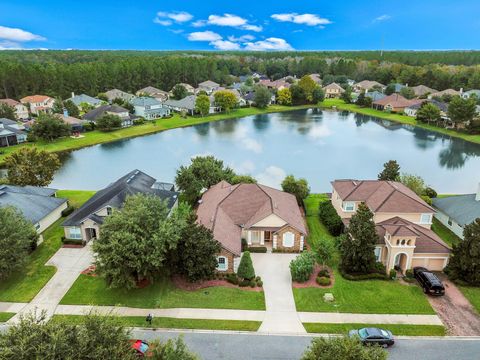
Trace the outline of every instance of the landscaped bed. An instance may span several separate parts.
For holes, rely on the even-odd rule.
[[[119,289],[109,289],[103,278],[86,275],[81,275],[76,281],[61,301],[61,304],[80,305],[113,305],[142,308],[211,308],[257,310],[265,310],[264,292],[248,291],[239,288],[221,287],[211,287],[193,291],[188,291],[175,288],[170,280],[160,280],[144,288],[127,291]]]
[[[394,335],[405,336],[443,336],[447,333],[445,327],[440,325],[416,325],[394,324],[360,324],[354,323],[350,324],[344,323],[340,324],[336,323],[302,323],[308,333],[340,334],[347,334],[349,330],[367,327],[376,327],[390,330]]]
[[[0,323],[6,322],[7,321],[15,315],[15,313],[4,312],[0,312]]]
[[[162,317],[154,317],[151,325],[147,323],[145,317],[131,316],[133,317],[115,317],[120,323],[128,327],[166,328],[171,329],[195,329],[218,330],[247,331],[257,331],[261,324],[259,321],[224,320],[196,319],[185,319]],[[54,315],[53,321],[62,320],[74,324],[80,322],[82,315]]]

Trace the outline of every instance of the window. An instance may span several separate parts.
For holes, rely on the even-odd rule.
[[[218,258],[217,256],[217,263],[218,261],[217,270],[220,271],[227,271],[228,269],[228,260],[227,258],[223,256],[219,256]]]
[[[431,224],[432,222],[432,214],[421,214],[420,221],[421,224]]]
[[[78,227],[70,227],[68,230],[68,238],[71,239],[82,239],[81,229]]]
[[[259,244],[261,239],[261,232],[259,231],[251,231],[251,242],[255,244]]]
[[[380,262],[381,261],[381,257],[382,249],[379,247],[375,247],[375,254],[376,262]]]
[[[37,231],[39,230],[41,226],[40,225],[39,223],[36,223],[34,226]]]
[[[353,202],[344,202],[343,206],[343,210],[346,211],[351,212],[355,211],[355,203]]]
[[[290,232],[287,232],[283,234],[283,247],[293,247],[294,245],[294,240],[295,236],[294,234]]]
[[[448,220],[448,225],[451,226],[452,226],[453,223],[451,219],[449,217]]]
[[[112,208],[111,207],[107,207],[106,209],[107,213],[108,216],[112,214]]]
[[[406,243],[406,241],[404,238],[401,242],[401,244],[403,247]]]

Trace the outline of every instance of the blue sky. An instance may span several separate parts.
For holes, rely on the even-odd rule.
[[[388,0],[339,0],[335,1],[313,0],[157,0],[96,0],[72,1],[48,0],[38,1],[0,0],[0,48],[99,49],[170,50],[190,49],[195,50],[235,49],[256,50],[341,50],[381,49],[383,40],[383,49],[480,49],[480,0],[405,0],[400,2]]]

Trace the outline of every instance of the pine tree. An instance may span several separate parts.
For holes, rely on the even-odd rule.
[[[250,280],[251,279],[255,278],[255,273],[253,265],[249,251],[245,251],[242,257],[237,271],[237,275],[241,278]]]
[[[384,163],[384,169],[378,175],[378,180],[395,181],[399,180],[400,174],[400,167],[397,161],[395,160],[389,160],[388,162]]]

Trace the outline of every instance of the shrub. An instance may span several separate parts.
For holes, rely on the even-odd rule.
[[[408,278],[413,278],[414,276],[413,270],[409,269],[407,271],[406,269],[405,276]]]
[[[258,287],[262,287],[263,285],[263,281],[261,280],[257,280],[256,284],[257,284]]]
[[[63,217],[69,216],[75,209],[73,206],[68,206],[66,209],[62,210],[61,215]]]
[[[318,277],[328,277],[329,279],[330,275],[330,274],[328,270],[326,269],[322,269],[324,270],[320,270],[318,273]]]
[[[250,286],[250,281],[251,280],[246,279],[242,280],[240,283],[239,281],[239,286],[241,287],[245,287]]]
[[[251,253],[265,253],[267,252],[267,248],[264,246],[255,246],[253,247],[251,246],[246,249]]]
[[[389,273],[389,277],[392,279],[396,279],[397,273],[398,272],[394,269],[391,269]]]
[[[389,280],[389,277],[385,274],[387,273],[381,273],[373,272],[365,274],[352,274],[346,273],[342,267],[340,265],[339,270],[339,271],[343,278],[344,278],[351,281],[374,280]]]
[[[247,240],[244,238],[242,238],[241,241],[241,251],[243,252],[247,250],[248,246]]]
[[[326,227],[330,233],[334,236],[338,236],[342,233],[344,229],[344,225],[340,217],[337,213],[335,209],[330,201],[325,201],[320,203],[319,208],[319,216],[321,221]]]
[[[321,286],[327,286],[331,284],[331,279],[329,277],[319,276],[316,279],[317,284]]]
[[[421,196],[422,200],[424,200],[428,205],[432,205],[432,200],[429,196],[425,195],[423,195]]]
[[[139,119],[134,119],[133,121],[133,125],[143,125],[145,123],[145,119],[141,118],[137,118]]]
[[[256,287],[256,281],[255,280],[251,280],[250,283],[250,287],[252,288]]]
[[[294,281],[300,282],[304,282],[308,280],[312,273],[314,268],[315,262],[314,254],[307,251],[302,253],[295,259],[290,262],[290,269],[293,282]]]
[[[376,262],[375,264],[375,268],[374,272],[384,275],[386,274],[386,268],[384,264],[380,262]]]
[[[255,278],[255,272],[253,266],[253,265],[249,251],[245,251],[241,259],[238,269],[237,274],[240,278],[249,280]]]
[[[230,273],[226,276],[227,283],[228,282],[232,284],[237,285],[239,284],[239,280],[236,274]]]
[[[437,193],[434,189],[430,187],[426,187],[424,191],[424,195],[428,196],[430,198],[435,198],[437,197]]]

